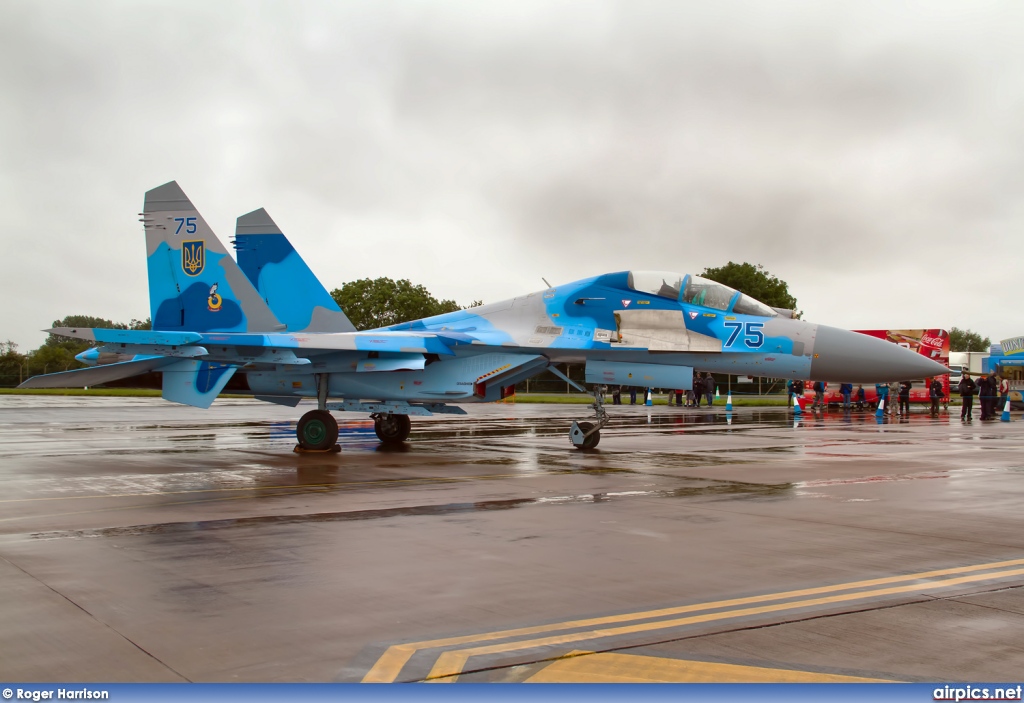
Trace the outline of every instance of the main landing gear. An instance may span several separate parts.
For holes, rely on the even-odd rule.
[[[568,438],[574,447],[580,450],[588,450],[597,447],[600,440],[600,431],[608,422],[608,416],[603,406],[605,386],[600,385],[595,387],[594,392],[595,401],[590,407],[595,411],[597,423],[573,421]]]
[[[458,412],[441,404],[418,404],[414,406],[404,402],[383,402],[345,401],[328,404],[328,374],[317,374],[316,378],[317,386],[317,409],[305,413],[299,420],[296,430],[298,443],[295,452],[339,452],[338,437],[338,424],[328,408],[343,411],[370,411],[376,435],[383,444],[393,446],[403,443],[410,436],[411,426],[410,415],[396,410],[405,410],[413,414],[430,415],[431,411],[458,414],[466,414],[460,408]]]
[[[372,413],[371,417],[374,421],[374,431],[382,443],[390,445],[399,444],[403,442],[408,438],[411,431],[411,423],[409,415],[389,413]]]
[[[316,378],[317,384],[317,400],[318,408],[304,414],[297,424],[296,432],[298,444],[295,449],[296,452],[308,451],[319,452],[339,452],[341,447],[337,444],[338,434],[338,425],[336,420],[326,408],[328,389],[328,378],[326,374],[318,374]]]
[[[298,443],[298,448],[308,451],[332,451],[337,446],[338,432],[338,426],[337,422],[331,413],[323,408],[306,412],[299,420],[296,431]]]
[[[297,451],[307,451],[322,452],[340,451],[337,441],[339,432],[337,421],[328,410],[317,409],[305,413],[298,422],[296,432],[298,443]],[[411,431],[411,422],[408,415],[389,413],[375,413],[370,415],[374,422],[374,431],[384,445],[397,445],[408,439]]]

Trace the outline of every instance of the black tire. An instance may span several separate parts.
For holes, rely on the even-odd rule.
[[[594,449],[599,444],[600,438],[600,431],[596,431],[585,438],[583,444],[576,447],[577,449],[584,450]],[[593,428],[594,424],[587,422],[580,422],[577,423],[580,430],[585,433],[589,432]]]
[[[338,436],[338,427],[337,422],[330,412],[325,410],[313,410],[304,414],[300,419],[297,425],[296,432],[298,443],[302,448],[312,450],[324,450],[332,448],[337,442]]]
[[[409,437],[411,430],[411,422],[408,415],[398,414],[390,414],[375,419],[374,428],[379,439],[386,444],[396,444],[404,442]]]

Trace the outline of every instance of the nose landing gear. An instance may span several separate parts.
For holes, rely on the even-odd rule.
[[[607,413],[603,406],[604,395],[606,388],[599,385],[594,388],[594,403],[590,406],[595,412],[597,423],[578,421],[573,421],[569,435],[570,441],[576,449],[587,450],[595,448],[600,440],[600,431],[609,421]]]

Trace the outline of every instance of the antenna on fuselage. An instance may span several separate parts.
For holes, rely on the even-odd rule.
[[[542,281],[545,283],[548,288],[551,288],[551,286],[546,279],[542,277]]]

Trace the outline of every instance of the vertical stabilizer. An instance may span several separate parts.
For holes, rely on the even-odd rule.
[[[152,324],[154,330],[183,330],[201,332],[271,332],[283,330],[281,324],[236,264],[223,245],[177,184],[173,181],[146,192],[143,217],[146,239]]]
[[[325,288],[263,208],[237,218],[235,244],[238,265],[278,318],[292,331],[319,332],[353,332],[354,327]]]

